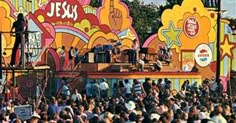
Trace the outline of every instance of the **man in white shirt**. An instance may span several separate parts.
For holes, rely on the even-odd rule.
[[[102,80],[102,81],[99,86],[100,90],[101,94],[100,92],[100,97],[104,97],[103,98],[108,96],[108,91],[109,87],[107,83],[107,81],[104,77]]]
[[[144,67],[145,63],[142,59],[140,59],[136,62],[138,63],[137,67],[138,71],[144,72],[142,71],[144,71]]]
[[[216,123],[227,123],[226,119],[222,116],[223,110],[223,109],[221,105],[218,105],[215,109],[215,113],[217,114],[210,119]]]
[[[126,91],[125,95],[127,98],[131,96],[132,95],[132,91],[133,85],[128,81],[130,80],[126,79],[124,80],[124,84]]]
[[[72,94],[71,98],[74,102],[77,101],[81,101],[82,100],[82,96],[81,95],[78,91],[78,89],[75,89],[75,93],[73,94]]]

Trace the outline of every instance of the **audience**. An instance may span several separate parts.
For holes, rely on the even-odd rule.
[[[160,79],[157,83],[149,78],[146,78],[143,83],[139,80],[135,79],[131,81],[128,79],[118,81],[114,87],[109,87],[109,89],[115,88],[115,90],[110,90],[101,93],[104,89],[101,88],[96,80],[92,80],[90,85],[85,87],[87,92],[79,93],[76,88],[72,94],[73,95],[66,95],[67,99],[63,93],[60,97],[51,97],[44,101],[42,100],[39,107],[35,107],[31,116],[26,122],[33,123],[232,123],[236,122],[235,116],[231,106],[236,103],[235,99],[224,94],[215,95],[217,92],[206,94],[202,93],[206,91],[204,86],[211,86],[207,83],[212,80],[206,80],[199,86],[195,84],[190,85],[190,81],[186,80],[181,87],[180,91],[170,89],[171,81],[167,79]],[[13,101],[5,101],[0,97],[0,123],[20,123],[24,121],[21,118],[14,110],[15,105],[23,104],[29,104],[33,105],[34,104],[27,100],[24,103],[17,100]],[[108,82],[104,78],[102,82]]]

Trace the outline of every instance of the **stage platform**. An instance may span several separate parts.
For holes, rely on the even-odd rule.
[[[137,66],[133,65],[131,64],[133,63],[83,63],[73,72],[78,72],[82,71],[89,72],[132,72],[137,71]],[[163,62],[162,65],[163,66],[161,72],[167,72],[178,71],[177,67],[172,67],[172,66],[167,64]],[[144,68],[144,72],[152,72],[154,71],[154,67],[153,63],[145,63]]]
[[[50,69],[50,66],[46,65],[35,66],[27,65],[27,67],[26,65],[24,69],[22,66],[11,67],[7,66],[6,67],[2,67],[2,70],[46,70]]]

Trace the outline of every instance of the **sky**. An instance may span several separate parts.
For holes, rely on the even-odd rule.
[[[221,16],[225,17],[229,17],[236,18],[236,0],[221,0],[222,10],[227,10],[227,12],[226,12]],[[153,3],[158,5],[161,4],[162,4],[162,5],[166,3],[166,0],[143,0],[144,2],[148,4],[149,3],[153,2]]]

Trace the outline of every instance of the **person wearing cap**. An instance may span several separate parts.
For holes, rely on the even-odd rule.
[[[35,112],[34,112],[31,117],[30,119],[30,123],[38,123],[40,118],[42,118]]]

